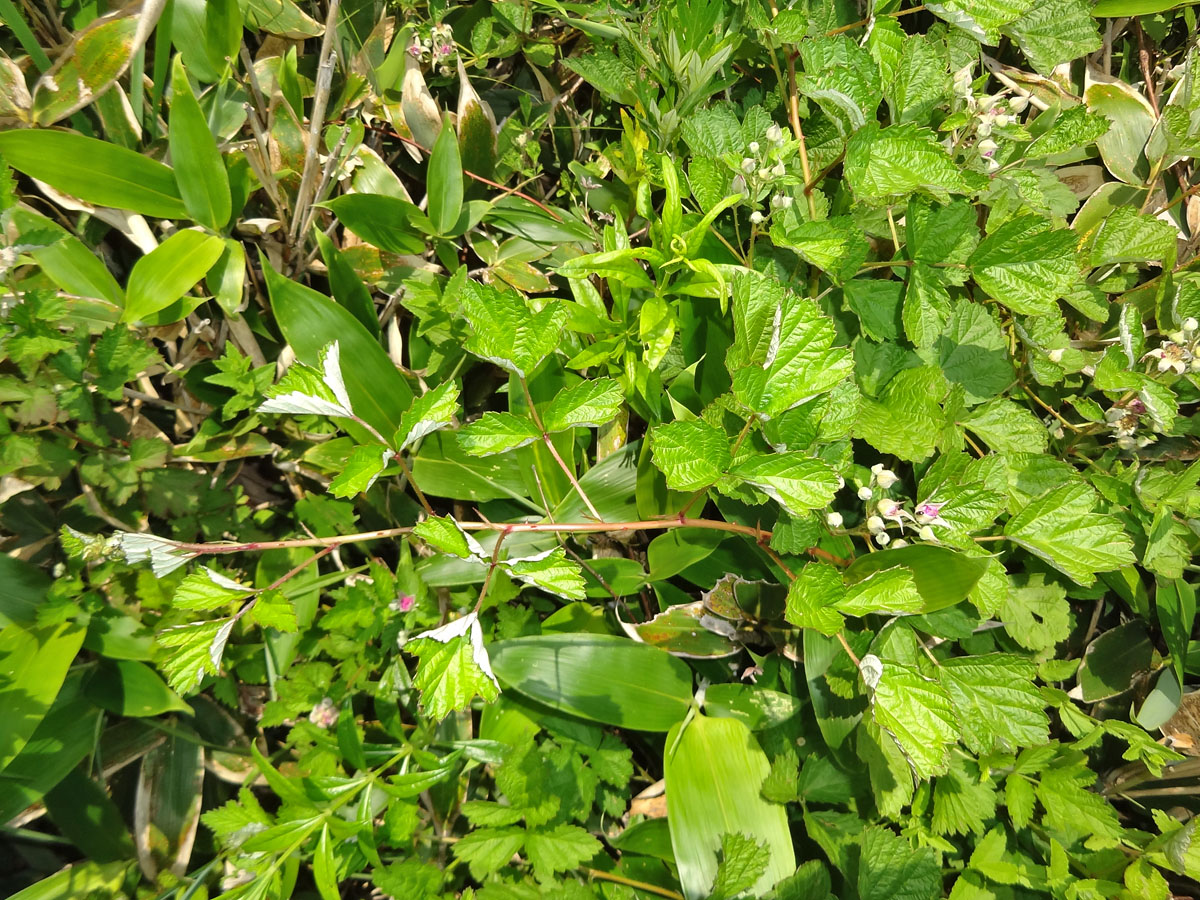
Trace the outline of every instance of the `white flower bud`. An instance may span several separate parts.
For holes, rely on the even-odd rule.
[[[893,472],[880,466],[879,470],[874,472],[876,480],[880,488],[886,490],[892,487],[895,483],[899,481],[899,477]]]
[[[1047,354],[1050,361],[1056,364],[1061,363],[1064,353],[1064,348],[1055,348]]]
[[[843,516],[837,512],[831,512],[827,514],[826,519],[827,525],[832,528],[841,528],[843,524]]]
[[[900,504],[894,500],[884,499],[877,502],[876,509],[879,515],[888,518],[898,518],[901,510]]]
[[[771,170],[774,177],[780,178],[786,175],[786,168],[782,162],[778,162]]]
[[[866,523],[869,531],[874,534],[883,531],[886,526],[882,519],[878,516],[870,516]]]
[[[935,541],[936,537],[932,528],[928,525],[924,525],[918,531],[918,537],[924,541]]]
[[[758,165],[754,159],[747,157],[742,160],[741,165],[741,169],[744,173],[749,174],[753,172]]]
[[[899,549],[903,547],[908,546],[908,542],[903,539],[897,539],[891,543],[892,549]]]
[[[766,131],[765,136],[767,140],[775,144],[782,143],[784,139],[781,127],[777,124],[772,124]]]
[[[1029,102],[1027,97],[1023,96],[1017,96],[1009,99],[1009,107],[1015,115],[1024,111],[1028,106]]]
[[[865,501],[871,499],[873,495],[873,490],[869,487],[865,486],[858,489],[857,495],[860,499]]]
[[[756,141],[752,141],[748,146],[749,152],[756,155],[760,152],[760,144]]]
[[[881,532],[874,535],[874,541],[881,546],[887,545],[891,540],[889,535],[885,532]]]
[[[986,139],[979,142],[977,147],[982,155],[989,158],[998,149],[998,145],[993,141],[989,139]]]
[[[761,212],[756,210],[750,214],[749,219],[752,225],[756,225],[761,224],[764,220],[764,216]]]
[[[1184,331],[1189,332],[1195,332],[1200,326],[1200,322],[1194,317],[1186,317],[1182,324]]]
[[[762,168],[758,170],[757,176],[760,181],[768,181],[772,179],[772,171],[768,168]]]

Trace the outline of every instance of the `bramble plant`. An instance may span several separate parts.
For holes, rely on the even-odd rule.
[[[0,540],[0,875],[14,898],[265,899],[295,897],[870,900],[1165,899],[1200,892],[1196,598],[1200,463],[1200,48],[1194,7],[1165,0],[886,0],[667,0],[627,3],[214,0],[0,3]]]

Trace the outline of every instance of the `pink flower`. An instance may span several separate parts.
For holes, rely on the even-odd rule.
[[[415,603],[415,596],[407,594],[401,594],[389,604],[389,608],[396,612],[407,613],[412,609]]]
[[[939,515],[941,507],[945,504],[927,502],[922,504],[918,509],[918,514],[924,516],[930,519],[936,519]]]

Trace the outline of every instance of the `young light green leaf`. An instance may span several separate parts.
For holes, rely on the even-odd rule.
[[[959,729],[954,705],[948,693],[937,683],[921,675],[915,668],[890,661],[885,663],[870,655],[862,660],[862,670],[866,673],[874,666],[875,684],[868,683],[871,696],[871,707],[875,720],[898,744],[909,760],[919,778],[928,778],[947,771],[950,747],[957,738]]]
[[[703,489],[713,484],[720,478],[731,463],[729,440],[725,434],[703,420],[675,421],[652,430],[650,440],[654,464],[666,477],[667,486],[673,490],[692,491]]]
[[[732,898],[751,888],[766,871],[770,858],[770,851],[766,842],[759,842],[741,833],[726,833],[721,836],[721,854],[711,892],[713,898]]]
[[[433,146],[427,172],[427,189],[429,217],[439,235],[449,236],[461,215],[463,196],[463,178],[458,139],[447,118],[443,123],[437,139]]]
[[[1050,129],[1036,138],[1026,151],[1026,156],[1031,159],[1037,159],[1061,153],[1095,142],[1110,129],[1110,122],[1103,116],[1090,111],[1084,105],[1075,105],[1064,110],[1054,121]]]
[[[402,416],[400,426],[395,435],[394,441],[397,451],[402,451],[428,434],[451,425],[458,411],[459,403],[459,391],[457,383],[453,381],[447,381],[437,387],[414,399],[412,406]]]
[[[542,414],[543,425],[548,432],[553,433],[576,427],[600,427],[613,419],[617,414],[623,401],[623,393],[619,383],[612,378],[603,377],[584,381],[559,393]]]
[[[270,628],[283,632],[295,632],[298,626],[294,606],[280,589],[273,589],[260,592],[246,614],[247,620],[264,628]]]
[[[1117,519],[1092,511],[1097,497],[1086,484],[1070,483],[1053,489],[1028,505],[1007,523],[1004,533],[1008,538],[1061,571],[1079,584],[1092,584],[1096,572],[1108,571],[1133,564],[1132,543]]]
[[[569,871],[576,868],[593,857],[603,849],[599,841],[582,828],[576,825],[562,823],[551,827],[529,829],[525,836],[525,851],[536,877],[543,882],[549,882],[556,873]]]
[[[173,595],[172,604],[175,608],[190,610],[212,610],[249,596],[256,590],[252,587],[243,585],[207,567],[201,567],[199,571],[189,574],[180,584]]]
[[[434,629],[421,633],[403,645],[405,650],[417,656],[419,661],[412,683],[421,691],[422,706],[433,721],[440,721],[451,711],[465,709],[475,696],[480,696],[487,702],[499,696],[499,685],[491,669],[477,613],[473,612]]]
[[[451,847],[456,858],[467,862],[468,868],[473,878],[481,882],[488,876],[502,868],[524,845],[526,834],[525,829],[515,826],[477,828],[464,836]]]
[[[496,364],[522,378],[528,376],[539,363],[557,347],[559,336],[566,322],[566,313],[560,302],[551,299],[539,313],[532,313],[522,296],[511,290],[503,290],[468,279],[463,286],[461,301],[463,314],[471,325],[473,334],[467,339],[466,348],[473,354]]]
[[[924,459],[931,455],[936,447],[945,416],[940,400],[946,396],[945,378],[939,367],[925,366],[901,371],[886,385],[878,400],[862,399],[854,434],[864,439],[880,451],[915,461]]]
[[[460,428],[457,433],[459,444],[465,452],[473,456],[483,456],[492,455],[525,446],[542,438],[541,433],[530,418],[509,412],[487,412],[479,419]]]
[[[259,412],[325,415],[350,418],[354,416],[341,371],[339,341],[334,341],[322,351],[320,372],[298,363],[292,365],[278,384],[268,391],[270,398],[258,407]]]
[[[174,541],[151,534],[119,532],[115,537],[126,562],[132,564],[148,560],[155,575],[160,578],[184,565],[196,555],[183,549]]]
[[[158,666],[166,676],[170,687],[185,695],[196,689],[206,674],[218,675],[224,650],[235,620],[228,618],[218,620],[194,623],[167,629],[156,635],[158,645],[172,649],[158,660]]]
[[[962,384],[966,392],[965,399],[968,406],[973,406],[999,394],[1014,381],[1015,375],[1003,333],[993,315],[983,305],[961,300],[954,307],[945,331],[935,342],[942,370],[949,381]]]
[[[787,621],[800,628],[812,628],[828,636],[836,635],[844,625],[844,618],[835,606],[845,597],[845,588],[840,573],[832,566],[826,563],[811,562],[805,565],[790,584],[787,598],[785,616]]]
[[[585,584],[579,564],[566,558],[565,550],[561,547],[555,547],[542,553],[523,558],[504,560],[500,564],[510,575],[520,581],[561,597],[574,600],[582,600],[585,595]]]
[[[979,656],[952,657],[937,668],[938,679],[953,701],[959,717],[962,742],[974,753],[984,753],[1002,749],[1009,751],[1045,743],[1048,736],[1048,720],[1044,710],[1045,703],[1034,684],[1035,666],[1030,660],[1014,655],[996,653]]]
[[[926,845],[914,850],[908,838],[896,834],[886,826],[874,825],[864,830],[859,838],[862,863],[857,871],[857,894],[860,900],[926,900],[942,892],[942,872],[935,849]]]
[[[993,451],[1008,453],[1045,453],[1048,443],[1047,429],[1031,411],[1006,398],[1000,397],[979,406],[960,420],[962,425],[984,440]]]
[[[1066,229],[1052,229],[1049,221],[1038,216],[1023,216],[1008,221],[984,239],[970,260],[972,275],[981,288],[997,300],[1017,312],[1034,315],[1051,315],[1057,313],[1057,301],[1067,294],[1080,279],[1080,269],[1075,257],[1075,248],[1078,236]]]
[[[369,490],[392,459],[393,452],[390,448],[373,445],[359,445],[354,448],[344,467],[330,483],[329,491],[334,497],[347,498]]]
[[[831,389],[844,379],[852,367],[852,357],[848,350],[833,347],[835,336],[833,325],[814,301],[789,291],[779,281],[757,274],[744,274],[734,282],[733,307],[735,339],[726,356],[726,364],[733,375],[733,392],[740,402],[767,418],[771,418],[815,396]]]
[[[470,534],[461,530],[452,516],[428,518],[414,526],[413,534],[441,552],[449,553],[463,559],[487,559],[489,555]]]
[[[193,93],[180,57],[176,56],[172,72],[172,94],[168,132],[171,160],[177,175],[179,190],[189,214],[198,222],[215,231],[222,231],[231,215],[231,199],[227,172],[206,117]]]
[[[847,587],[844,598],[836,603],[836,608],[843,613],[859,617],[877,613],[886,615],[911,614],[923,612],[926,605],[915,583],[913,572],[903,565],[877,572]]]
[[[223,253],[226,246],[220,238],[192,230],[178,231],[136,262],[131,270],[126,291],[126,304],[121,321],[134,322],[147,318],[169,307],[193,288],[205,275]]]
[[[729,472],[730,476],[740,479],[765,493],[790,513],[798,515],[807,510],[823,508],[829,504],[842,484],[841,480],[828,464],[799,452],[753,455],[742,461]]]

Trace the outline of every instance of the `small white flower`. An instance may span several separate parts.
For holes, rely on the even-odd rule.
[[[308,717],[311,723],[319,728],[326,729],[330,728],[337,722],[339,711],[334,705],[332,698],[325,696],[311,711]]]
[[[749,219],[752,225],[758,225],[762,223],[765,217],[761,212],[756,210],[750,214]]]
[[[885,468],[880,462],[871,467],[872,475],[880,488],[886,490],[893,486],[899,479],[895,473]]]
[[[1064,348],[1054,348],[1047,355],[1050,361],[1056,364],[1061,363],[1064,353]]]
[[[749,152],[752,154],[757,155],[760,150],[760,144],[756,141],[752,141],[748,146]]]
[[[858,489],[857,496],[864,501],[872,499],[873,494],[872,488],[865,486]]]
[[[757,166],[756,160],[748,157],[742,159],[741,166],[742,172],[749,174],[754,172]]]
[[[1195,332],[1200,326],[1200,322],[1194,317],[1188,317],[1183,320],[1182,326],[1185,332]]]
[[[889,535],[885,532],[881,532],[874,535],[874,541],[881,546],[887,545],[891,540]]]
[[[1160,347],[1148,352],[1145,356],[1158,358],[1157,368],[1158,372],[1164,373],[1171,369],[1181,376],[1186,371],[1192,361],[1192,354],[1179,344],[1169,341]]]
[[[772,124],[767,130],[765,134],[766,139],[772,143],[777,144],[782,143],[784,139],[781,127],[777,124]]]
[[[843,516],[837,512],[831,512],[827,514],[826,519],[827,525],[832,528],[841,528],[843,524]]]
[[[868,518],[866,523],[868,530],[873,534],[881,533],[886,527],[882,519],[878,516],[873,515]]]

